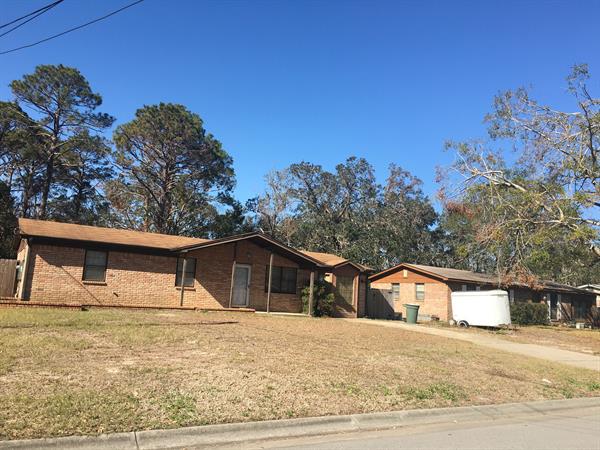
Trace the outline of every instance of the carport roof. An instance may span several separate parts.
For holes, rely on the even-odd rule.
[[[306,251],[302,250],[302,254],[303,253],[326,264],[331,266],[336,267],[342,266],[346,264],[349,264],[354,266],[361,271],[369,271],[373,270],[366,266],[352,261],[337,255],[328,253],[318,252],[314,252]]]

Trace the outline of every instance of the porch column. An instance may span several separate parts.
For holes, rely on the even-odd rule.
[[[18,287],[18,294],[17,296],[19,300],[25,300],[24,295],[25,295],[27,279],[29,262],[30,256],[30,246],[28,238],[26,244],[24,260],[22,263],[21,272],[21,278],[20,283]]]
[[[232,308],[232,299],[233,293],[234,279],[236,266],[237,254],[237,242],[234,242],[233,247],[233,259],[231,277],[230,289],[229,304],[229,308]]]
[[[232,302],[233,290],[234,280],[236,265],[236,261],[234,260],[232,265],[231,280],[230,292],[229,303],[229,308],[233,307],[232,306]]]
[[[268,279],[267,299],[266,310],[268,314],[270,311],[270,299],[271,295],[272,277],[273,255],[271,251],[269,260]]]
[[[309,295],[308,316],[312,316],[313,305],[314,295],[314,279],[315,273],[313,269],[310,274]]]
[[[180,295],[180,306],[183,307],[184,300],[185,282],[185,278],[187,267],[187,257],[186,259],[187,252],[183,252],[180,257],[183,257],[182,269],[180,285],[181,290]]]

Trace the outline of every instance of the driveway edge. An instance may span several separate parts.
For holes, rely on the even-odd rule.
[[[600,397],[491,405],[409,410],[390,412],[265,421],[188,427],[184,428],[108,434],[96,436],[76,436],[61,438],[9,441],[0,441],[0,449],[46,449],[51,448],[88,450],[107,449],[139,450],[168,449],[197,446],[233,444],[242,442],[332,434],[348,432],[381,430],[401,427],[451,423],[461,423],[479,421],[490,421],[520,416],[539,417],[562,411],[584,408],[600,407]]]

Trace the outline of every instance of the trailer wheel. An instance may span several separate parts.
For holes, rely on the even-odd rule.
[[[463,320],[458,322],[458,326],[462,328],[468,328],[469,326],[468,322]]]

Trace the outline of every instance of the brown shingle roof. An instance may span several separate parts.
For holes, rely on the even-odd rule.
[[[127,230],[100,227],[21,218],[19,222],[19,228],[22,236],[39,237],[80,241],[98,243],[110,243],[120,245],[151,248],[168,250],[175,247],[206,242],[206,239],[195,238]]]
[[[347,260],[339,256],[331,254],[318,252],[311,252],[302,250],[302,254],[303,253],[325,264],[334,266],[338,264],[346,262]]]
[[[468,282],[479,284],[503,284],[497,276],[464,270],[424,265],[403,263],[396,266],[373,275],[369,279],[375,280],[381,277],[405,268],[414,270],[437,277],[445,281]],[[582,289],[552,281],[540,281],[539,286],[543,289],[560,292],[568,292],[582,294],[587,292]],[[515,282],[511,282],[507,286],[530,288],[527,284]]]
[[[405,264],[405,266],[412,267],[422,271],[436,275],[444,279],[452,281],[469,281],[479,283],[498,283],[498,278],[492,275],[464,270],[431,266],[415,264]]]
[[[358,268],[363,271],[371,270],[370,268],[361,264],[356,263],[344,258],[337,255],[327,253],[304,251],[301,252],[321,262],[326,265],[335,266],[347,263],[352,264]]]
[[[310,260],[314,263],[321,264],[325,266],[335,266],[346,263],[353,264],[362,271],[371,270],[365,266],[353,262],[333,254],[301,251],[285,246],[269,236],[258,232],[249,233],[213,240],[161,234],[93,226],[20,218],[19,223],[20,234],[24,237],[36,237],[77,241],[93,243],[112,244],[174,251],[217,245],[243,239],[262,239],[279,246],[290,254],[294,254],[304,260]]]
[[[191,250],[225,244],[235,242],[242,240],[250,240],[256,243],[260,243],[270,248],[275,247],[279,248],[281,251],[294,259],[299,258],[303,261],[308,261],[313,264],[322,265],[327,265],[305,253],[294,248],[290,247],[266,234],[258,231],[225,237],[213,240],[206,241],[199,244],[194,244],[171,249],[175,251],[187,250]]]

